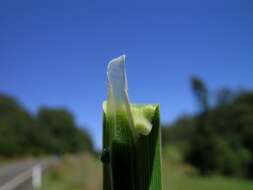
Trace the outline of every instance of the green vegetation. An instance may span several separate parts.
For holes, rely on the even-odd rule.
[[[186,190],[184,189],[191,190],[217,190],[215,189],[224,190],[251,190],[253,187],[253,182],[249,180],[244,180],[236,178],[226,177],[221,176],[217,175],[201,176],[198,170],[192,166],[183,162],[183,156],[176,146],[170,145],[163,149],[164,171],[164,182],[165,190]]]
[[[92,144],[90,138],[86,132],[76,127],[72,114],[64,109],[40,108],[36,115],[32,115],[26,110],[13,98],[2,94],[0,97],[0,157],[11,157],[35,155],[48,154],[63,154],[69,152],[73,153],[83,151],[88,151],[92,150]]]
[[[168,181],[167,188],[164,189],[167,190],[186,190],[184,189],[191,190],[218,190],[216,189],[223,190],[251,190],[253,187],[253,182],[248,180],[249,181],[245,180],[230,178],[228,178],[220,176],[214,176],[206,177],[196,176],[192,176],[186,175],[183,171],[179,171],[184,169],[188,170],[188,166],[184,166],[187,168],[177,168],[171,169],[170,173],[168,173]]]
[[[189,165],[182,163],[181,156],[175,147],[170,147],[163,151],[164,155],[163,163],[164,185],[164,190],[218,190],[253,190],[253,182],[248,180],[239,179],[227,177],[217,176],[218,175],[213,176],[203,177],[199,176],[196,169]],[[79,190],[102,190],[102,175],[101,171],[102,167],[100,161],[99,163],[98,158],[93,157],[88,154],[84,155],[70,155],[66,156],[55,166],[50,169],[45,173],[43,182],[41,190],[68,190],[72,189]]]
[[[111,164],[114,183],[114,189],[144,189],[157,190],[162,189],[161,184],[161,173],[160,144],[160,117],[159,106],[153,105],[151,110],[151,105],[130,105],[131,109],[136,109],[143,110],[143,112],[147,113],[148,119],[152,125],[152,129],[149,135],[144,135],[138,134],[138,137],[132,141],[125,141],[126,138],[122,138],[122,131],[116,131],[118,129],[114,129],[115,137],[108,139],[110,135],[108,131],[113,130],[112,128],[118,127],[121,130],[119,127],[128,127],[128,121],[121,118],[122,115],[117,115],[116,124],[111,125],[113,120],[110,117],[108,120],[106,113],[104,113],[104,121],[105,119],[104,128],[104,150],[111,150],[110,155],[110,161],[104,163],[104,185],[105,189],[112,189],[109,185],[107,180],[110,179],[110,168],[109,164]],[[121,122],[119,126],[117,121]],[[123,184],[126,186],[121,187]],[[111,141],[111,144],[107,143]],[[121,123],[124,122],[124,125]]]
[[[202,175],[215,174],[226,175],[240,177],[253,177],[253,96],[252,92],[243,91],[236,93],[234,93],[227,89],[222,89],[217,92],[215,97],[211,97],[207,88],[201,80],[194,78],[192,81],[192,86],[193,92],[199,106],[199,111],[196,115],[188,116],[184,116],[180,118],[175,122],[163,129],[163,142],[164,146],[174,144],[183,154],[183,159],[197,168]]]
[[[95,158],[89,154],[80,154],[78,155],[67,155],[47,172],[46,173],[43,179],[42,188],[39,190],[96,190],[102,190],[102,170],[101,163],[98,158]]]
[[[114,59],[109,63],[107,72],[109,85],[109,93],[108,101],[103,104],[103,170],[103,189],[106,190],[162,190],[161,162],[160,114],[158,105],[142,105],[130,104],[128,99],[126,79],[126,74],[124,68],[124,60],[125,56],[121,56],[118,58]]]

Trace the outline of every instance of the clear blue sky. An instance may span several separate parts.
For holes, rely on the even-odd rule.
[[[36,113],[39,106],[66,107],[73,112],[79,125],[84,126],[90,131],[98,148],[101,142],[101,105],[107,94],[106,66],[109,60],[124,53],[127,55],[126,63],[129,85],[129,93],[131,101],[143,103],[161,103],[162,121],[171,121],[182,113],[194,111],[194,102],[190,90],[189,79],[193,74],[203,78],[212,91],[225,85],[234,89],[242,87],[253,89],[253,2],[249,0],[180,1],[138,1],[138,3],[131,1],[91,1],[36,0],[26,1],[14,0],[8,1],[2,0],[0,4],[0,91],[17,97],[31,112]]]

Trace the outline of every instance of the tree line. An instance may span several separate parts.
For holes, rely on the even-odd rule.
[[[192,88],[193,96],[195,99],[198,110],[197,114],[182,116],[170,125],[166,125],[163,129],[163,145],[165,146],[171,144],[178,148],[183,155],[185,161],[195,166],[202,175],[215,174],[220,174],[241,177],[253,177],[253,91],[240,91],[236,92],[225,88],[219,90],[215,93],[211,95],[211,94],[203,81],[197,78],[192,78],[191,84]]]
[[[68,110],[64,109],[41,107],[36,114],[31,114],[14,98],[4,94],[0,94],[0,157],[8,157],[32,155],[54,154],[75,153],[83,151],[92,151],[92,143],[89,135],[84,129],[78,128],[73,116]]]
[[[217,173],[227,175],[253,178],[253,91],[233,91],[226,88],[220,89],[211,94],[209,90],[203,81],[195,77],[191,79],[192,92],[198,109],[197,113],[190,115],[183,115],[174,122],[168,125],[162,126],[162,140],[163,146],[172,145],[180,151],[183,156],[184,161],[189,163],[196,167],[201,174],[205,175]],[[92,142],[89,135],[84,129],[78,128],[73,116],[68,110],[55,108],[41,107],[36,114],[31,114],[14,98],[5,94],[0,94],[0,157],[12,157],[30,155],[59,154],[70,153],[74,153],[86,151],[93,151]]]

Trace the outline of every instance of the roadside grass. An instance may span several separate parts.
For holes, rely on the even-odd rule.
[[[102,190],[102,175],[101,177],[102,166],[99,160],[93,156],[86,154],[80,155],[70,155],[64,156],[62,160],[59,161],[59,163],[45,173],[41,190]],[[233,178],[229,178],[220,176],[200,177],[197,173],[196,169],[188,165],[183,164],[172,159],[167,159],[165,158],[163,162],[164,190],[253,190],[253,181]],[[165,157],[168,154],[164,154]]]
[[[204,177],[199,175],[197,169],[196,169],[190,165],[183,163],[183,156],[175,146],[168,146],[163,148],[163,162],[164,190],[253,190],[253,181],[243,179],[227,177],[214,175],[215,176],[208,176]]]
[[[252,190],[253,188],[253,181],[242,179],[235,178],[231,178],[220,176],[212,176],[204,177],[197,175],[195,169],[188,165],[174,166],[166,165],[166,163],[165,162],[166,167],[164,167],[164,190]]]
[[[67,155],[54,166],[45,173],[41,190],[98,190],[102,189],[102,185],[101,164],[99,160],[88,154],[82,154],[80,155]]]

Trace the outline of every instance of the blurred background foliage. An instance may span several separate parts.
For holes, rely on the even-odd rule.
[[[84,151],[92,151],[92,143],[89,134],[82,128],[78,128],[71,113],[65,109],[59,109],[42,107],[35,115],[29,113],[15,98],[2,94],[0,96],[0,157],[12,157],[33,155],[35,156],[49,154],[55,154],[74,153]]]
[[[174,122],[165,126],[164,124],[162,133],[163,137],[163,145],[164,147],[173,145],[182,155],[182,159],[186,162],[191,164],[197,168],[202,175],[215,174],[221,174],[230,176],[245,177],[253,178],[253,92],[242,90],[235,92],[225,88],[219,90],[211,95],[203,81],[195,77],[193,77],[191,81],[192,91],[198,107],[198,113],[191,115],[183,115]]]

